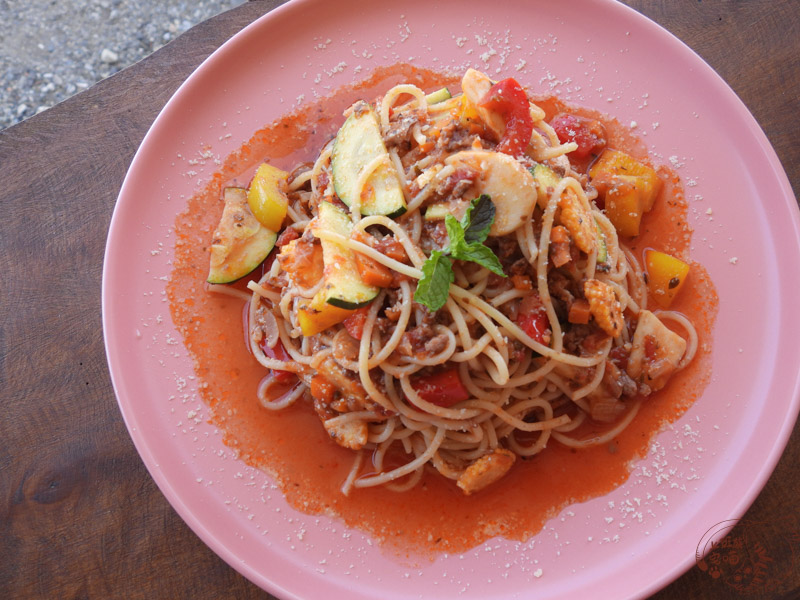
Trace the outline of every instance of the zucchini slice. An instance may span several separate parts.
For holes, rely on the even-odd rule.
[[[428,104],[436,104],[443,101],[450,99],[452,96],[448,89],[449,88],[444,87],[431,93],[426,95],[426,100]]]
[[[604,265],[608,260],[608,251],[605,234],[595,218],[595,227],[597,236],[598,246],[597,258],[596,260],[599,265]]]
[[[391,217],[399,216],[406,211],[406,204],[403,192],[381,135],[378,118],[373,109],[365,103],[359,103],[338,132],[334,142],[331,160],[331,166],[334,188],[339,198],[348,206],[359,205],[361,214],[366,215],[385,215]],[[381,161],[368,177],[362,191],[359,185],[364,169],[371,165],[375,165],[375,161]]]
[[[444,220],[447,214],[452,214],[449,204],[443,202],[439,202],[428,206],[424,216],[425,220]]]
[[[324,283],[322,288],[317,294],[324,302],[343,309],[353,310],[365,305],[372,301],[380,292],[379,288],[365,284],[360,277],[354,254],[349,248],[333,241],[321,239],[324,265]],[[319,206],[318,220],[314,228],[335,233],[349,239],[352,229],[352,222],[349,215],[329,202],[322,201]],[[312,307],[320,304],[316,297],[312,301]]]
[[[213,284],[220,284],[233,282],[247,275],[261,264],[273,248],[277,239],[277,233],[266,228],[255,218],[248,204],[247,189],[231,187],[223,190],[225,204],[221,219],[213,235],[210,251],[210,266],[207,281]]]
[[[448,201],[439,202],[429,205],[426,210],[424,216],[424,220],[444,220],[447,214],[453,215],[457,219],[462,219],[469,205],[469,201],[461,199],[452,199]]]
[[[544,207],[550,197],[550,192],[557,186],[561,179],[561,177],[545,164],[537,163],[530,170],[536,184],[539,201],[539,205]]]

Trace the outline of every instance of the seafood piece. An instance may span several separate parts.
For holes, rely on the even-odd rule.
[[[590,312],[601,329],[609,336],[616,337],[622,332],[623,320],[622,307],[617,298],[614,288],[610,285],[596,279],[589,279],[584,284],[584,294],[589,302]]]
[[[587,254],[591,254],[595,250],[596,244],[596,232],[595,221],[589,210],[581,203],[579,198],[573,190],[566,188],[559,199],[560,214],[559,221],[570,232],[572,240],[579,249]]]
[[[462,489],[465,495],[469,495],[490,485],[504,476],[509,470],[515,461],[515,455],[509,450],[497,448],[490,454],[484,455],[468,467],[460,477],[457,482],[458,487]]]
[[[354,419],[347,416],[349,415],[343,415],[326,420],[322,423],[332,439],[338,444],[343,447],[354,450],[359,450],[366,444],[368,437],[368,430],[367,423],[360,419]]]
[[[489,233],[493,236],[506,235],[516,230],[532,214],[537,198],[537,190],[534,178],[519,162],[509,155],[497,152],[480,150],[461,151],[447,158],[445,163],[456,167],[466,166],[478,171],[480,175],[474,186],[476,195],[485,194],[489,195],[496,209],[495,220]]]
[[[628,361],[627,372],[635,381],[645,384],[653,391],[661,389],[678,366],[685,352],[687,344],[681,336],[667,328],[656,315],[646,309],[639,312],[639,319],[634,335],[630,356]]]
[[[482,72],[470,68],[465,72],[461,84],[467,104],[467,109],[476,112],[485,125],[500,139],[505,132],[505,121],[501,115],[478,104],[485,96],[493,84],[492,80]]]

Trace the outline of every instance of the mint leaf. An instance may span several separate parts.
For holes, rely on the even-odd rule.
[[[422,269],[422,277],[418,282],[414,297],[415,301],[426,306],[432,311],[436,311],[443,307],[449,295],[449,286],[454,280],[451,261],[446,255],[444,251],[434,250],[431,255],[424,263]]]
[[[449,295],[449,286],[454,280],[451,257],[457,260],[473,262],[482,266],[496,274],[505,277],[500,261],[490,248],[482,244],[487,238],[495,217],[495,208],[489,196],[484,194],[472,200],[463,219],[459,222],[451,215],[445,215],[445,225],[449,239],[449,246],[443,250],[434,250],[422,267],[422,276],[418,282],[414,297],[415,301],[426,306],[434,312],[443,307]]]
[[[449,240],[450,240],[448,248],[449,249],[464,241],[465,233],[461,223],[456,220],[454,216],[447,214],[445,217],[445,225]]]
[[[463,229],[463,239],[468,243],[483,243],[487,238],[495,217],[496,209],[488,194],[484,194],[472,200],[460,224]]]
[[[457,260],[470,261],[478,264],[486,268],[499,276],[506,277],[501,264],[498,258],[490,248],[480,243],[473,243],[467,244],[460,241],[454,246],[451,245],[450,252],[451,256]]]

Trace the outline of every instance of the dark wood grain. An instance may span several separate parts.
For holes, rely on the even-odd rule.
[[[3,217],[0,221],[0,305],[4,313],[0,339],[0,553],[0,598],[271,598],[217,558],[183,523],[153,483],[131,442],[117,407],[106,366],[100,318],[100,281],[106,234],[116,196],[132,156],[159,110],[193,69],[230,36],[281,2],[250,2],[194,28],[147,59],[63,103],[0,133],[0,179]],[[797,0],[630,0],[625,3],[663,25],[701,55],[736,91],[762,126],[787,171],[796,195],[800,192],[800,153],[798,149],[800,81],[800,15]],[[655,596],[658,600],[714,598],[796,598],[800,589],[800,512],[800,434],[797,429],[773,476],[732,536],[759,540],[782,581],[740,592],[696,567]]]
[[[193,534],[161,495],[137,454],[119,413],[106,366],[100,315],[100,285],[105,239],[116,196],[134,153],[155,117],[183,80],[215,49],[246,25],[281,2],[253,2],[196,27],[145,60],[52,109],[0,133],[0,175],[3,211],[0,262],[3,274],[0,298],[4,319],[0,336],[3,415],[0,419],[0,598],[271,598],[224,563]]]

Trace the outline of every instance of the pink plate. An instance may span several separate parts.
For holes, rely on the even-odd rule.
[[[701,59],[667,32],[624,5],[598,0],[563,2],[507,0],[489,12],[479,0],[385,2],[296,0],[264,16],[221,47],[185,82],[155,121],[130,167],[111,221],[103,280],[103,314],[108,360],[120,408],[139,453],[164,494],[193,530],[228,563],[258,585],[282,598],[409,598],[435,592],[437,597],[490,598],[641,597],[661,588],[694,564],[695,549],[706,531],[716,523],[741,516],[759,492],[777,462],[797,416],[800,324],[791,299],[800,287],[800,218],[788,181],[765,136],[739,99]],[[708,268],[721,300],[714,341],[712,381],[701,399],[673,426],[657,437],[647,458],[636,465],[627,483],[607,496],[567,508],[526,544],[497,538],[461,555],[445,555],[433,561],[401,562],[381,550],[363,533],[349,530],[333,519],[295,513],[266,475],[239,462],[221,440],[199,396],[191,362],[170,319],[164,291],[174,245],[173,222],[195,190],[210,178],[217,164],[259,129],[307,100],[368,76],[375,67],[400,61],[441,70],[474,66],[494,77],[513,76],[535,91],[553,92],[577,104],[598,109],[627,123],[635,121],[656,162],[674,167],[685,183],[694,235],[692,257]],[[658,77],[652,75],[653,56],[658,57]]]

